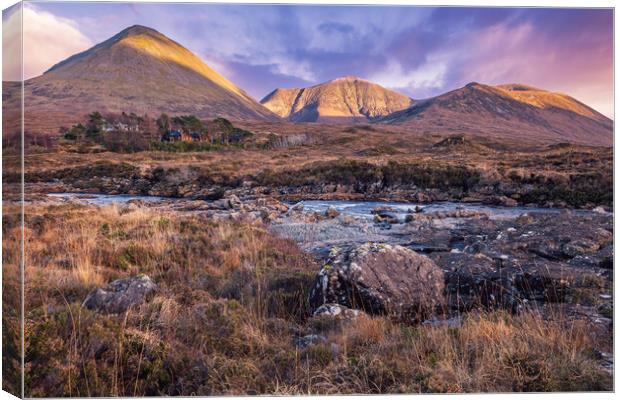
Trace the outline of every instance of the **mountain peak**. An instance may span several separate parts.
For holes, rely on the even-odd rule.
[[[142,36],[149,36],[157,39],[160,41],[168,41],[177,44],[164,35],[154,29],[140,25],[134,25],[124,29],[108,39],[82,52],[76,54],[54,65],[46,71],[44,74],[54,71],[73,63],[90,55],[102,49],[111,47],[118,43],[134,40]]]
[[[467,88],[480,88],[484,86],[486,85],[484,85],[474,81],[468,83],[464,86]]]
[[[367,80],[360,78],[356,76],[350,75],[346,75],[348,76],[344,76],[336,78],[330,81],[331,82],[353,82],[357,81],[368,82]]]
[[[164,112],[172,114],[194,114],[202,118],[213,118],[219,116],[234,119],[259,120],[277,120],[276,116],[258,103],[237,86],[211,68],[195,54],[180,44],[150,27],[134,25],[124,29],[108,39],[55,65],[41,76],[28,81],[28,86],[38,95],[30,97],[39,102],[42,111],[51,103],[58,112],[58,122],[64,125],[73,124],[78,115],[96,110],[103,112],[130,112],[154,114]]]
[[[136,24],[129,27],[123,30],[116,35],[119,36],[131,36],[143,34],[156,34],[160,35],[162,34],[152,28],[141,25]]]
[[[343,76],[311,87],[291,89],[276,89],[264,98],[261,103],[273,112],[282,117],[294,122],[367,122],[406,108],[413,104],[413,100],[404,95],[382,87],[379,85],[355,76]]]

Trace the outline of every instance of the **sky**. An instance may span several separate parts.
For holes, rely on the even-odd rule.
[[[85,50],[134,24],[144,25],[157,30],[191,50],[217,71],[259,100],[277,87],[307,87],[348,74],[367,79],[417,99],[431,97],[463,86],[472,81],[488,84],[522,83],[569,94],[613,119],[613,13],[611,9],[496,8],[369,6],[253,5],[31,2],[24,9],[25,78],[36,77],[56,63],[77,52]],[[3,16],[3,35],[10,38],[17,20],[15,13],[5,12]],[[4,67],[3,79],[9,79],[18,72]]]

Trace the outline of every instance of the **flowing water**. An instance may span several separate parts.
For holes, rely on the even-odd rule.
[[[562,212],[562,209],[550,208],[528,207],[507,207],[487,205],[476,203],[467,203],[441,202],[426,204],[416,203],[382,202],[368,201],[370,202],[350,201],[334,201],[308,200],[299,202],[304,205],[304,211],[323,213],[330,207],[333,207],[342,214],[365,219],[370,220],[374,218],[373,210],[379,208],[388,210],[401,220],[404,220],[405,216],[415,212],[416,207],[426,213],[446,211],[454,211],[458,209],[463,209],[487,213],[492,218],[515,218],[525,213],[535,213],[552,214]],[[580,210],[579,212],[589,212]]]
[[[152,196],[126,195],[93,194],[79,193],[51,193],[47,196],[60,199],[74,199],[83,201],[90,204],[98,205],[123,204],[133,200],[140,200],[148,202],[159,202],[166,199],[162,197]]]

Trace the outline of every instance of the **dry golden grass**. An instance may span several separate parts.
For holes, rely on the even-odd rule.
[[[517,391],[611,390],[611,377],[599,367],[594,351],[611,345],[611,338],[596,333],[585,322],[560,313],[548,314],[532,311],[518,316],[499,311],[466,316],[462,327],[454,328],[401,324],[380,316],[362,316],[350,323],[311,318],[306,299],[318,266],[291,242],[273,236],[260,226],[229,222],[214,223],[199,217],[181,216],[137,208],[95,207],[68,205],[26,207],[28,258],[26,274],[26,395],[31,396],[67,396],[367,393]],[[146,273],[160,286],[154,299],[119,316],[98,314],[79,306],[90,289],[117,278]],[[294,338],[316,332],[326,337],[326,342],[300,349],[295,346]],[[5,237],[18,225],[8,212],[4,228]],[[17,281],[5,278],[5,293],[15,293]],[[8,251],[13,243],[6,239],[4,249]],[[4,338],[14,340],[8,331]]]

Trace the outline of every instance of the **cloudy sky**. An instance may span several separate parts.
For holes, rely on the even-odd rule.
[[[474,81],[491,84],[524,83],[569,94],[613,118],[613,15],[611,10],[599,9],[451,8],[357,6],[303,6],[107,3],[68,3],[30,3],[24,10],[26,77],[37,76],[54,64],[105,39],[133,24],[148,25],[187,47],[214,68],[259,100],[276,87],[298,87],[312,85],[345,75],[353,75],[368,79],[418,99],[430,97]],[[6,36],[16,18],[9,13],[3,13],[3,31]],[[2,79],[10,78],[11,70],[6,68]]]

